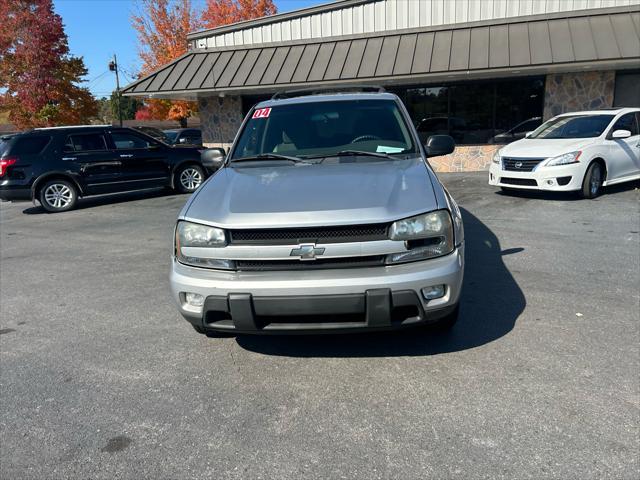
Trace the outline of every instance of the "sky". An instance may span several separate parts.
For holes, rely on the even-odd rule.
[[[121,87],[132,81],[140,64],[139,60],[136,33],[131,24],[131,14],[136,12],[139,4],[138,0],[54,0],[55,11],[62,17],[69,43],[71,54],[75,56],[82,56],[89,71],[84,85],[97,97],[108,96],[115,88],[115,75],[108,71],[108,63],[116,54],[121,74]],[[280,13],[329,2],[328,0],[273,0]],[[194,5],[203,5],[205,0],[193,0]]]

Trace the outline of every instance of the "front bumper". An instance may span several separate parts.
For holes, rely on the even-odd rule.
[[[458,304],[463,277],[464,263],[464,245],[447,256],[425,261],[384,267],[306,271],[230,272],[201,269],[183,265],[173,259],[170,281],[173,297],[186,320],[199,327],[223,332],[259,334],[280,333],[325,333],[392,329],[434,322],[452,312]],[[446,284],[445,294],[442,298],[426,301],[421,294],[422,287]],[[185,292],[197,293],[205,298],[204,307],[198,308],[188,305],[185,300]]]
[[[542,166],[537,167],[534,171],[526,172],[522,172],[507,170],[503,170],[501,165],[492,163],[489,170],[489,185],[518,189],[540,190],[553,191],[573,191],[581,189],[584,176],[584,165],[581,163],[577,163],[566,165],[546,167]]]

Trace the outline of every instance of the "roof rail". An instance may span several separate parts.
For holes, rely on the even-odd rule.
[[[387,91],[382,86],[366,85],[350,85],[348,86],[323,87],[308,88],[304,89],[288,90],[277,92],[271,97],[271,100],[275,100],[289,98],[306,94],[307,95],[317,95],[331,93],[365,92],[383,93]]]

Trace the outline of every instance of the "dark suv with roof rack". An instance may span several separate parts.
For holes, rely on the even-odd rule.
[[[181,193],[193,193],[214,169],[213,165],[203,165],[198,148],[174,148],[134,129],[109,126],[78,126],[36,129],[22,133],[0,137],[0,200],[30,199],[39,201],[44,209],[50,212],[59,212],[73,209],[79,197],[159,187],[169,187]]]

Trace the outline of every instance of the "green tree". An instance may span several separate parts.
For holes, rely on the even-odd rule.
[[[123,120],[131,120],[135,119],[135,115],[139,108],[143,106],[143,104],[140,100],[130,97],[122,97],[121,100],[122,116]],[[116,120],[119,119],[118,101],[118,97],[117,92],[114,91],[111,95],[110,99],[111,111],[112,118]]]

